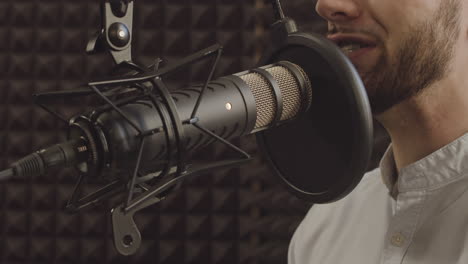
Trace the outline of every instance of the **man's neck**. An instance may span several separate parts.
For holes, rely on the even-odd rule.
[[[468,132],[468,93],[454,84],[460,84],[459,80],[445,80],[432,87],[428,87],[424,92],[394,107],[383,114],[376,117],[387,130],[391,137],[396,166],[398,170],[411,164],[425,157],[453,141]]]
[[[411,164],[425,157],[457,139],[468,132],[468,75],[466,71],[468,67],[468,52],[458,52],[450,64],[446,77],[427,88],[419,94],[399,104],[382,114],[376,117],[387,130],[391,137],[396,166],[398,170]],[[461,50],[465,51],[468,44],[468,29],[463,27],[462,32],[466,32],[459,38],[456,50]]]

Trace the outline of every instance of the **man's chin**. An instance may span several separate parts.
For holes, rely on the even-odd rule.
[[[362,80],[368,96],[369,101],[373,115],[379,115],[385,112],[393,106],[396,104],[390,95],[391,94],[387,94],[385,90],[386,88],[379,79],[378,77],[374,75],[364,74],[360,74]]]
[[[373,97],[376,96],[377,91],[376,78],[377,77],[372,74],[366,73],[364,73],[358,71],[360,77],[362,81],[367,93],[369,97]]]

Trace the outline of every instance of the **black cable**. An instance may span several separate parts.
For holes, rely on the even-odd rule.
[[[283,20],[285,17],[280,1],[281,0],[272,0],[271,2],[274,10],[276,20]]]
[[[14,170],[10,168],[10,169],[5,170],[0,172],[0,181],[8,180],[9,179],[15,175]]]

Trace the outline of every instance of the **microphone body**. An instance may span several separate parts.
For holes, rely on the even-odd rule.
[[[209,83],[197,112],[198,124],[227,140],[248,134],[254,129],[256,110],[253,96],[244,85],[238,85],[228,78],[222,79]],[[100,138],[105,138],[105,141],[99,140],[98,159],[107,166],[112,167],[112,172],[125,174],[135,166],[135,161],[139,151],[141,138],[137,137],[137,131],[118,113],[114,110],[95,113],[87,125],[93,129],[93,134],[101,134]],[[144,100],[119,107],[127,117],[143,131],[147,131],[157,128],[166,126],[168,134],[162,131],[146,137],[146,143],[143,149],[140,167],[142,171],[158,171],[167,164],[169,147],[176,144],[174,137],[167,136],[173,132],[172,124],[164,124],[164,116],[168,116],[170,110],[162,103],[159,111],[150,100]],[[192,87],[172,92],[171,96],[175,103],[177,110],[176,114],[181,121],[186,123],[190,122],[193,110],[201,91],[202,87]],[[213,139],[192,125],[184,125],[183,133],[185,138],[184,146],[186,151],[190,153],[213,142]],[[170,154],[172,159],[178,154],[173,149]]]
[[[204,86],[193,86],[171,92],[171,96],[176,105],[177,113],[174,113],[183,124],[184,148],[190,154],[214,142],[215,139],[189,123],[193,122],[226,140],[262,131],[293,119],[309,109],[312,98],[310,79],[298,65],[284,61],[256,69],[222,77],[208,84],[194,117],[194,109]],[[120,105],[121,114],[109,107],[101,107],[88,114],[75,117],[70,121],[69,142],[60,145],[63,153],[72,153],[73,155],[58,155],[51,164],[40,154],[51,152],[44,149],[24,159],[33,164],[41,164],[36,169],[28,169],[28,175],[45,173],[49,167],[66,166],[74,165],[84,173],[99,175],[117,175],[126,179],[134,168],[138,156],[142,138],[138,136],[138,132],[130,123],[134,124],[142,131],[149,131],[163,127],[166,128],[146,137],[141,157],[140,171],[149,173],[161,170],[167,165],[168,159],[174,158],[179,154],[174,150],[175,138],[171,136],[175,124],[164,122],[171,113],[167,105],[161,103],[158,109],[150,100],[146,99]],[[20,169],[15,169],[16,173],[22,174]],[[132,122],[126,120],[121,113]],[[17,168],[22,167],[15,163]]]
[[[284,62],[220,78],[209,83],[196,113],[197,124],[226,140],[229,140],[264,130],[273,125],[275,116],[279,116],[278,124],[290,120],[295,117],[302,111],[307,110],[311,101],[311,87],[308,78],[297,65]],[[102,154],[97,158],[102,162],[97,166],[111,167],[114,173],[128,172],[134,167],[140,144],[140,138],[136,137],[136,131],[116,110],[96,112],[89,120],[94,128],[93,134],[101,134],[100,138],[106,138],[98,143],[100,149],[96,152]],[[143,100],[120,107],[126,116],[143,131],[148,131],[165,125],[162,116],[169,115],[169,109],[162,103],[160,111],[149,101]],[[175,144],[163,131],[147,137],[141,161],[142,171],[156,171],[161,169],[167,164],[168,150],[168,144]],[[203,86],[193,86],[188,88],[172,91],[171,96],[176,105],[178,119],[188,124],[193,117],[193,111],[202,90]],[[184,124],[185,148],[190,154],[212,143],[215,139],[193,126]],[[278,108],[277,100],[283,101],[282,110]],[[177,153],[173,150],[171,154],[173,158]],[[166,129],[174,129],[169,125]]]

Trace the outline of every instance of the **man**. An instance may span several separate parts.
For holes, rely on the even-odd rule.
[[[468,133],[468,44],[468,0],[318,0],[316,7],[318,13],[329,22],[328,38],[338,44],[357,68],[365,84],[376,119],[385,127],[391,137],[392,143],[381,161],[380,168],[366,174],[357,188],[349,195],[340,201],[327,205],[315,205],[298,228],[290,245],[289,264],[364,264],[389,263],[459,264],[468,262]]]

